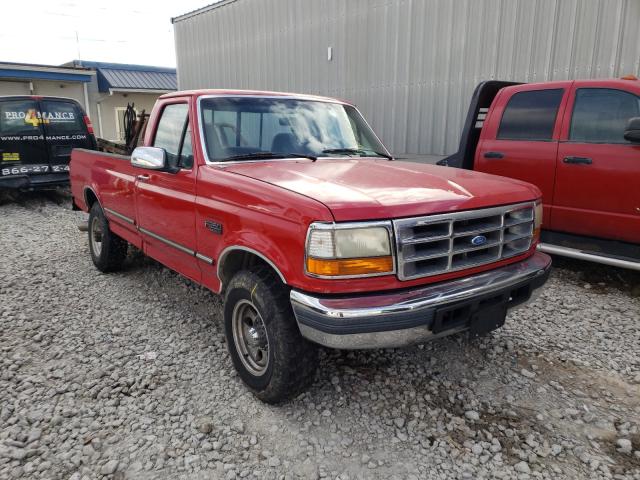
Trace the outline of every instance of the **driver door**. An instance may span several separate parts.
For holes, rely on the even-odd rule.
[[[196,281],[200,281],[200,272],[195,255],[196,247],[195,221],[196,172],[193,164],[191,123],[189,117],[189,105],[186,99],[172,98],[159,105],[160,113],[152,146],[165,149],[168,166],[178,168],[175,172],[138,169],[136,180],[136,204],[139,229],[143,239],[144,252],[170,268]]]

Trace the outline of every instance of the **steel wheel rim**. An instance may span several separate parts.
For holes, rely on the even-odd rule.
[[[96,217],[94,217],[91,222],[90,235],[89,235],[92,246],[93,251],[96,256],[100,256],[102,245],[102,228],[100,220]]]
[[[232,315],[232,329],[234,342],[240,359],[244,367],[254,376],[261,376],[265,374],[269,363],[270,353],[268,337],[266,333],[266,328],[260,314],[254,304],[248,300],[241,300],[234,307]]]

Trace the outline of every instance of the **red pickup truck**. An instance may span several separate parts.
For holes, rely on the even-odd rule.
[[[264,92],[210,90],[179,92],[161,96],[151,114],[144,142],[130,157],[78,149],[72,152],[71,181],[74,206],[89,213],[88,235],[91,258],[98,269],[105,272],[117,270],[125,259],[129,244],[188,278],[224,296],[224,325],[230,356],[241,378],[262,401],[276,402],[301,392],[312,380],[316,365],[316,345],[345,349],[398,347],[465,330],[480,335],[503,325],[508,308],[524,304],[549,275],[550,257],[536,250],[541,219],[540,192],[534,185],[501,177],[456,169],[394,161],[355,107],[349,103],[322,97]]]
[[[494,81],[484,82],[476,88],[467,117],[458,152],[438,163],[519,179],[535,184],[542,192],[544,219],[540,249],[547,252],[633,269],[640,270],[640,81],[633,76],[622,79],[561,81],[528,84]]]

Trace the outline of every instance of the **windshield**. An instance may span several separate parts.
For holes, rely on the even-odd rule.
[[[362,117],[354,107],[336,103],[280,98],[238,97],[219,97],[201,99],[201,118],[209,161],[232,161],[259,158],[305,156],[310,158],[347,155],[354,156],[387,157],[386,151]]]

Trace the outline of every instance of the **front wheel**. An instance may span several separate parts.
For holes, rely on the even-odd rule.
[[[92,260],[97,269],[105,273],[119,270],[122,266],[126,257],[128,246],[127,242],[110,231],[108,222],[100,205],[95,201],[90,210],[88,226],[89,247]]]
[[[317,347],[302,337],[296,324],[290,304],[287,288],[269,268],[263,267],[254,270],[238,272],[231,280],[226,290],[224,310],[224,321],[227,344],[233,364],[242,380],[259,399],[268,403],[276,403],[295,396],[304,390],[313,382],[317,361]]]

